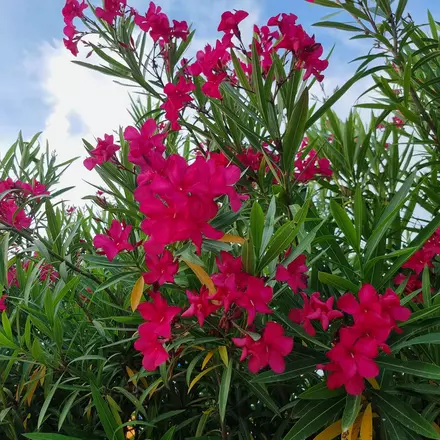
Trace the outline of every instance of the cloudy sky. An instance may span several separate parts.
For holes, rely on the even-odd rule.
[[[71,64],[72,56],[64,48],[62,42],[63,21],[61,12],[64,0],[0,0],[2,11],[0,15],[0,156],[15,139],[20,129],[26,139],[39,131],[43,131],[44,138],[63,160],[76,156],[85,156],[81,138],[85,138],[93,142],[94,137],[99,137],[131,122],[126,110],[129,102],[128,91],[106,77]],[[310,25],[333,11],[299,0],[156,0],[171,18],[188,20],[197,30],[197,45],[203,46],[205,42],[214,40],[217,36],[216,30],[222,11],[234,9],[244,9],[252,13],[246,21],[249,31],[253,23],[265,23],[268,17],[280,12],[293,12],[299,17],[298,21],[323,44],[326,52],[336,45],[324,83],[327,94],[350,78],[355,66],[348,64],[350,60],[367,52],[368,44],[358,41],[350,41],[347,33],[312,27]],[[70,200],[75,204],[89,191],[82,179],[93,180],[92,174],[83,168],[81,161],[71,169],[65,179],[66,184],[71,185],[73,181],[78,184],[78,190],[70,192]],[[417,23],[426,23],[426,11],[429,7],[435,18],[440,19],[440,0],[409,0],[408,9]],[[345,115],[366,84],[357,84],[336,108],[341,117]],[[135,0],[130,3],[140,11],[147,9],[149,0]]]

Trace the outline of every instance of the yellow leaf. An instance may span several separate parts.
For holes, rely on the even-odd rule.
[[[208,368],[200,373],[192,380],[188,389],[188,394],[192,389],[202,377],[215,368],[216,368],[220,365],[216,365]]]
[[[356,418],[356,419],[352,426],[350,428],[348,432],[348,440],[358,440],[360,428],[361,428],[361,424],[363,416],[362,413]]]
[[[432,424],[437,433],[439,433],[440,435],[440,428],[434,421]]]
[[[195,348],[201,351],[205,351],[205,348],[201,346],[192,346],[192,348]]]
[[[218,348],[219,353],[222,360],[226,367],[227,367],[229,363],[227,347],[226,346],[222,346]]]
[[[213,351],[210,351],[203,360],[201,369],[203,370],[209,361],[212,357],[214,353]]]
[[[131,307],[134,312],[137,308],[139,304],[142,297],[144,286],[144,280],[142,275],[136,282],[132,290],[131,295]]]
[[[368,381],[375,390],[379,390],[380,388],[379,384],[378,383],[375,378],[370,378],[366,380],[368,380]]]
[[[128,375],[130,379],[136,374],[130,367],[126,366],[126,370]],[[133,384],[136,386],[137,386],[137,381],[136,379],[132,379]]]
[[[37,368],[32,374],[30,378],[28,389],[28,391],[26,401],[28,406],[30,406],[32,399],[42,375],[42,369]]]
[[[342,430],[342,424],[341,420],[338,420],[338,421],[329,426],[323,431],[314,438],[314,440],[332,440],[339,436],[341,434]]]
[[[230,234],[226,234],[217,241],[229,243],[234,243],[243,244],[245,241],[245,239],[239,236],[234,235]]]
[[[31,418],[31,414],[28,414],[23,423],[24,428],[26,429],[27,427],[27,420]]]
[[[43,366],[41,370],[40,379],[40,385],[43,386],[45,380],[46,370],[46,366]]]
[[[151,398],[156,391],[159,386],[163,383],[163,379],[161,378],[156,381],[157,382],[152,388],[149,394],[149,398],[151,399]]]
[[[187,265],[194,273],[202,284],[206,286],[211,294],[214,294],[216,291],[216,289],[213,282],[209,276],[203,268],[199,265],[192,263],[186,259],[182,259]]]
[[[373,436],[372,411],[371,403],[370,405],[369,403],[364,413],[362,420],[360,434],[361,440],[372,440]]]

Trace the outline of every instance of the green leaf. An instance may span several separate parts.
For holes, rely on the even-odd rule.
[[[2,235],[0,242],[0,285],[4,286],[8,286],[7,272],[8,274],[8,257],[9,237],[9,233],[7,232]]]
[[[417,175],[414,171],[405,181],[385,209],[378,221],[371,235],[366,244],[365,257],[366,262],[370,259],[374,251],[385,234],[402,207]]]
[[[403,348],[408,347],[413,345],[424,344],[440,344],[440,333],[430,333],[425,335],[420,336],[407,340],[403,341],[392,346],[392,351],[397,352]]]
[[[402,15],[406,8],[408,0],[399,0],[398,6],[397,6],[395,14],[397,23],[400,19],[401,19]],[[428,12],[429,14],[429,11]]]
[[[263,210],[256,200],[252,207],[250,219],[250,224],[252,240],[255,251],[255,255],[259,257],[263,237],[264,225],[265,220]]]
[[[61,376],[58,380],[52,387],[46,398],[40,411],[39,414],[37,425],[37,429],[39,429],[44,420],[44,418],[49,407],[51,401],[55,393],[55,392],[59,385],[63,376]]]
[[[320,27],[324,27],[341,30],[353,32],[363,32],[362,28],[356,27],[345,23],[329,21],[324,21],[316,23],[315,22],[312,26]]]
[[[173,426],[162,436],[160,440],[172,440],[176,427],[174,426]]]
[[[358,241],[356,230],[346,212],[334,199],[330,199],[330,209],[333,216],[339,228],[340,228],[348,242],[354,250],[359,251],[360,241]]]
[[[219,402],[218,400],[219,407],[219,411],[220,419],[223,424],[226,412],[228,397],[230,386],[232,374],[233,362],[234,361],[230,360],[227,367],[224,369],[221,382],[219,393]]]
[[[327,386],[325,382],[321,382],[305,391],[298,396],[299,399],[306,400],[320,400],[333,398],[338,396],[344,393],[344,390],[341,388],[333,390],[330,390]]]
[[[411,391],[422,394],[423,395],[427,394],[428,395],[440,395],[440,387],[430,384],[417,384],[413,383],[415,384],[411,384],[399,385],[398,388],[401,389]]]
[[[49,433],[30,433],[26,434],[21,434],[25,437],[31,440],[82,440],[82,439],[75,437],[67,436],[59,434]]]
[[[73,392],[64,405],[59,417],[58,424],[58,431],[60,431],[64,422],[74,403],[80,391],[77,391]]]
[[[115,419],[109,407],[101,395],[100,391],[94,383],[89,384],[91,387],[93,402],[98,413],[99,418],[106,434],[109,440],[110,439],[125,440],[123,431],[118,429],[118,424]]]
[[[321,283],[334,287],[341,291],[346,292],[357,293],[360,288],[350,281],[346,279],[336,275],[323,272],[318,272],[318,278]]]
[[[260,252],[259,256],[261,257],[273,235],[274,227],[275,223],[276,203],[275,195],[271,199],[265,219],[261,244]]]
[[[431,306],[431,299],[432,295],[431,292],[430,271],[429,266],[425,265],[422,276],[422,291],[424,306],[426,308]]]
[[[280,416],[279,408],[275,402],[271,397],[263,384],[254,383],[248,380],[244,374],[238,371],[239,376],[244,380],[245,384],[253,394],[259,398],[266,406],[276,414]]]
[[[270,383],[285,382],[309,372],[316,370],[316,359],[306,359],[300,360],[290,363],[286,367],[286,369],[283,373],[279,374],[272,371],[267,371],[256,375],[254,379],[252,379],[252,383]]]
[[[355,190],[354,211],[355,224],[357,243],[360,243],[361,241],[363,227],[364,207],[364,202],[362,198],[362,191],[359,185],[357,185]]]
[[[410,318],[407,321],[400,323],[400,327],[403,327],[417,321],[424,320],[433,316],[434,315],[439,315],[440,313],[440,304],[435,305],[418,311],[412,314]]]
[[[308,203],[306,202],[296,214],[294,219],[291,221],[286,223],[279,228],[269,243],[266,252],[262,258],[258,267],[259,270],[263,269],[266,265],[270,263],[284,252],[292,243],[298,234],[306,218],[308,210]],[[296,257],[291,255],[287,258],[291,261]],[[288,265],[288,260],[283,263]],[[298,247],[294,249],[297,250]]]
[[[129,272],[121,272],[114,275],[110,277],[95,290],[94,292],[97,293],[106,289],[129,277],[133,277],[134,274],[140,275],[139,274],[138,272],[131,271]]]
[[[358,415],[360,409],[361,399],[361,394],[357,395],[352,395],[348,394],[346,397],[346,402],[342,418],[342,432],[347,431],[355,421]]]
[[[371,391],[373,395],[373,402],[381,408],[388,414],[404,426],[413,431],[428,438],[435,439],[439,439],[440,437],[431,424],[418,413],[409,405],[397,397],[384,392],[375,391]]]
[[[283,140],[282,158],[281,159],[284,171],[289,172],[293,169],[294,163],[294,159],[305,133],[308,114],[309,99],[308,92],[308,88],[306,87],[298,100],[288,121]]]
[[[252,240],[252,235],[250,235],[248,239],[243,243],[242,248],[242,257],[243,267],[244,271],[250,274],[254,274],[255,272],[256,262],[255,251]]]
[[[434,380],[440,380],[440,366],[433,364],[423,362],[419,361],[401,360],[396,358],[390,357],[381,357],[377,359],[376,358],[376,362],[381,368],[385,368],[389,370],[402,373],[419,377],[422,377]]]
[[[305,412],[299,420],[287,434],[283,440],[304,440],[308,438],[332,420],[335,419],[341,408],[344,398],[330,400],[326,400],[318,402],[314,405],[311,405],[307,412]]]

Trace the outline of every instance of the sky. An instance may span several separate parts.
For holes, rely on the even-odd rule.
[[[62,39],[63,22],[61,12],[64,0],[0,0],[0,53],[1,57],[0,78],[0,158],[14,141],[21,129],[25,139],[29,139],[37,132],[43,131],[42,140],[46,140],[62,161],[78,156],[83,158],[70,168],[62,183],[69,187],[74,182],[78,187],[66,194],[66,199],[77,205],[83,196],[95,192],[85,181],[97,182],[96,173],[88,172],[81,164],[86,155],[81,139],[85,138],[93,144],[95,139],[131,123],[128,112],[129,98],[127,89],[114,83],[110,78],[72,64],[73,56],[63,48]],[[349,79],[355,70],[356,64],[348,64],[353,59],[368,52],[369,44],[360,40],[350,42],[348,33],[310,26],[333,11],[301,0],[157,0],[169,17],[190,22],[197,31],[195,45],[201,48],[218,37],[217,28],[221,13],[227,10],[244,9],[251,14],[243,24],[243,35],[250,35],[253,23],[264,24],[269,17],[281,12],[292,12],[309,33],[315,33],[317,41],[323,44],[326,53],[335,45],[323,85],[328,94]],[[440,0],[409,0],[407,9],[417,23],[425,23],[428,7],[435,18],[440,19]],[[345,117],[353,104],[369,82],[368,78],[355,85],[337,105],[335,109],[341,117]],[[148,9],[149,0],[132,0],[129,4],[140,11]]]

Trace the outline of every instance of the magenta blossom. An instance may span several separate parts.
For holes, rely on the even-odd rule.
[[[110,229],[106,230],[106,234],[99,234],[95,236],[93,243],[96,248],[100,248],[107,257],[109,261],[113,260],[117,254],[125,250],[130,251],[135,248],[129,243],[128,238],[132,228],[131,224],[127,226],[113,219]]]
[[[149,271],[143,274],[144,280],[147,284],[152,284],[157,282],[160,286],[161,285],[167,282],[172,283],[174,282],[174,275],[177,273],[179,266],[178,262],[174,260],[173,254],[169,251],[165,250],[161,256],[147,254],[145,258],[146,264]]]

